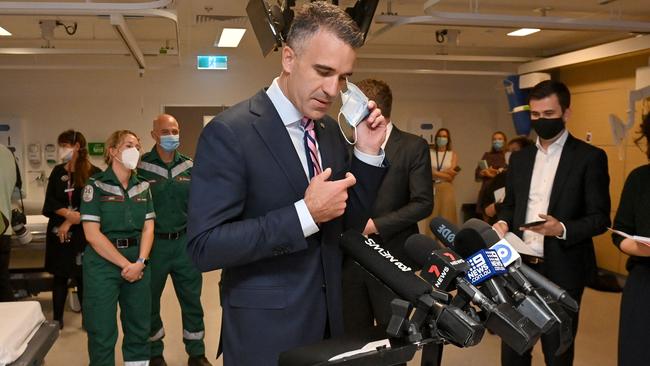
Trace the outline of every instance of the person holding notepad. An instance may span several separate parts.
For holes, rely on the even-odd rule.
[[[615,232],[611,235],[614,243],[623,252],[630,255],[626,265],[629,274],[623,291],[620,312],[618,360],[620,366],[631,365],[650,365],[650,339],[647,335],[647,330],[650,323],[650,314],[647,310],[647,305],[650,298],[650,240],[647,242],[640,237],[650,237],[650,176],[650,164],[646,164],[633,170],[628,176],[625,183],[614,222],[613,229],[637,238],[623,236]],[[640,130],[640,135],[635,141],[637,145],[644,139],[648,142],[650,134],[650,113],[644,117]],[[646,147],[645,152],[650,162],[650,152]]]

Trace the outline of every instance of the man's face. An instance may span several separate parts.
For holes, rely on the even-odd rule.
[[[157,120],[154,124],[154,128],[152,132],[152,136],[156,141],[157,144],[160,144],[160,136],[167,135],[179,135],[179,127],[178,122],[172,119],[163,119],[161,120]]]
[[[324,116],[344,85],[347,77],[351,75],[356,56],[354,49],[328,31],[320,30],[295,50],[287,46],[283,50],[282,61],[284,74],[287,74],[285,88],[287,97],[304,116],[313,119],[319,119]]]
[[[534,120],[541,118],[558,118],[563,117],[562,109],[559,102],[558,98],[556,94],[553,94],[549,96],[542,99],[536,100],[530,100],[530,111],[531,119]]]

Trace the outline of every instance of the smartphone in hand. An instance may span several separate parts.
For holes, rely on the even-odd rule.
[[[486,160],[480,160],[478,164],[481,170],[484,170],[489,168],[488,164]]]
[[[457,166],[452,169],[456,172],[460,172],[461,171],[461,167],[459,166]]]
[[[527,223],[520,225],[520,228],[528,228],[539,225],[543,224],[547,221],[545,220],[538,220],[540,221],[536,221]]]

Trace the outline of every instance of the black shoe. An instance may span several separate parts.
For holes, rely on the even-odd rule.
[[[164,356],[155,356],[151,358],[150,361],[149,365],[152,366],[167,366],[167,364],[163,357]]]
[[[190,356],[188,360],[188,366],[211,366],[213,365],[209,362],[205,356]]]

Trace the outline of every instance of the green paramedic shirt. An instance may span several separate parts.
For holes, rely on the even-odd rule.
[[[98,173],[91,177],[83,191],[80,210],[82,222],[99,222],[101,232],[111,240],[134,237],[140,239],[145,220],[156,218],[148,182],[142,181],[132,174],[126,190],[122,188],[111,167],[108,167],[104,172]]]
[[[138,166],[138,173],[141,178],[149,182],[153,198],[156,214],[155,233],[175,233],[186,229],[189,191],[193,161],[189,158],[176,151],[172,162],[168,164],[162,161],[154,145],[151,151],[143,155]]]

